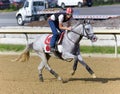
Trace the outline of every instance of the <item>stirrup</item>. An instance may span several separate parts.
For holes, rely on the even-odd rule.
[[[55,52],[57,50],[54,48],[50,48],[50,50],[51,52]]]

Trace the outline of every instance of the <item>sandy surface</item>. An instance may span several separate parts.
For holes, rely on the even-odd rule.
[[[32,56],[29,61],[30,62],[19,63],[21,62],[11,62],[12,59],[16,58],[17,55],[0,55],[0,94],[119,94],[120,92],[120,59],[118,58],[114,58],[90,57],[84,57],[84,59],[87,63],[94,71],[96,74],[98,78],[94,79],[93,79],[83,67],[80,63],[78,66],[78,68],[75,75],[73,76],[70,75],[70,71],[72,70],[72,66],[73,62],[66,62],[53,58],[51,58],[49,62],[50,62],[51,67],[61,76],[62,76],[64,80],[68,79],[68,81],[67,83],[63,83],[57,80],[47,71],[45,69],[43,70],[44,82],[40,82],[38,79],[38,72],[37,68],[40,61],[40,59],[36,56]]]

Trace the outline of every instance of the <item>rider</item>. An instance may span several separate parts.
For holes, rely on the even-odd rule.
[[[65,13],[54,14],[52,15],[48,18],[48,22],[52,31],[53,35],[50,42],[51,51],[53,51],[54,53],[55,49],[55,44],[57,40],[58,36],[59,38],[59,33],[61,33],[66,30],[71,30],[70,24],[71,25],[70,19],[72,18],[73,10],[73,9],[69,7],[70,8],[67,8]],[[67,26],[63,26],[63,22],[67,22]],[[57,31],[58,29],[59,31],[60,32]]]

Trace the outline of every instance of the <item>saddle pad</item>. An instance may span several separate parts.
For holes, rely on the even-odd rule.
[[[46,38],[44,42],[45,43],[44,50],[46,53],[50,53],[50,41],[52,37],[52,35],[50,33]],[[60,52],[61,54],[62,50],[62,45],[57,45],[59,53]],[[62,33],[60,39],[59,40],[59,44],[61,42],[63,37],[64,33]]]
[[[52,37],[52,34],[49,34],[46,38],[44,42],[45,46],[44,45],[44,50],[46,53],[50,53],[50,41]]]

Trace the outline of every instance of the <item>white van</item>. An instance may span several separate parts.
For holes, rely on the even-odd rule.
[[[58,0],[57,5],[63,8],[65,8],[67,6],[75,6],[82,7],[83,3],[84,5],[84,0]]]

